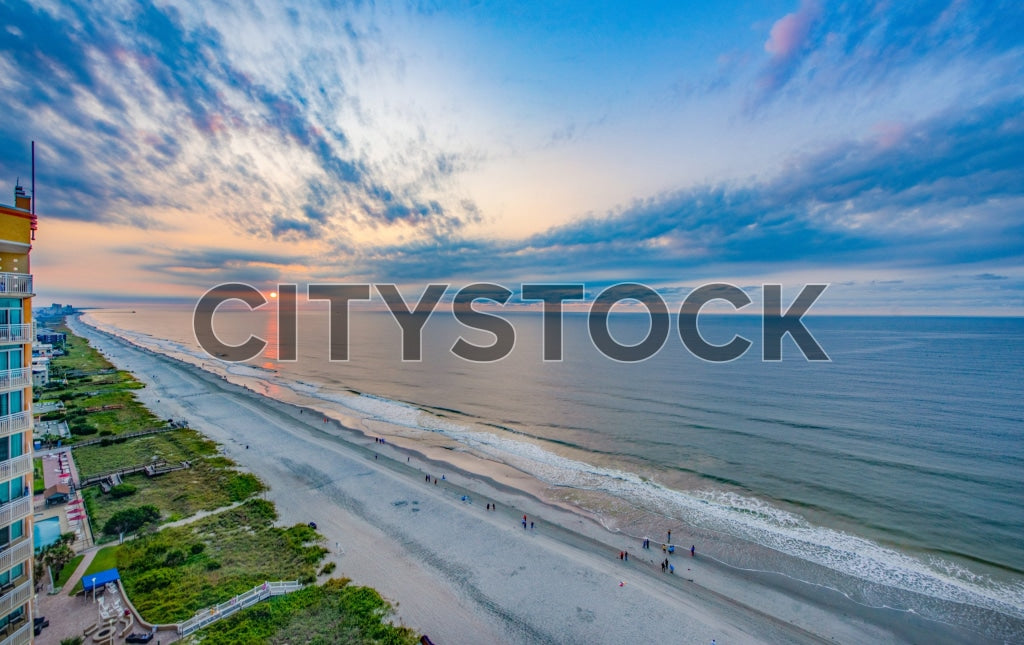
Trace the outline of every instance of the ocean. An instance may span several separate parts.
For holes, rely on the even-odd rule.
[[[329,361],[329,324],[325,308],[299,312],[298,361],[280,361],[273,341],[261,356],[244,364],[230,365],[200,350],[191,329],[192,308],[151,307],[89,312],[88,317],[138,343],[259,384],[261,391],[289,401],[315,401],[348,417],[382,421],[441,438],[461,453],[503,462],[545,483],[550,497],[580,507],[614,531],[659,542],[669,527],[685,549],[695,542],[702,555],[740,569],[777,572],[791,579],[835,590],[864,605],[906,611],[975,629],[997,640],[1024,641],[1024,407],[1024,320],[1001,318],[877,317],[805,317],[805,323],[832,360],[809,363],[788,338],[780,363],[760,360],[761,319],[747,316],[703,316],[700,328],[710,342],[725,343],[736,333],[756,342],[742,358],[728,363],[707,363],[688,353],[674,330],[660,352],[640,363],[618,363],[598,353],[589,337],[586,314],[565,315],[563,361],[543,362],[541,315],[524,312],[504,316],[516,327],[516,348],[502,361],[483,364],[457,359],[449,349],[460,336],[481,344],[491,337],[464,327],[449,314],[435,313],[424,326],[422,361],[401,362],[401,330],[387,312],[354,312],[350,319],[348,362]],[[253,333],[275,341],[276,319],[268,312],[222,311],[214,324],[222,340],[236,345]],[[649,322],[645,315],[611,314],[611,332],[624,345],[644,338]]]

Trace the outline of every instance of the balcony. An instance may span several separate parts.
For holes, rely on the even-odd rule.
[[[0,272],[0,295],[17,296],[23,297],[33,295],[33,278],[31,274],[12,273]]]
[[[0,640],[0,645],[28,645],[32,643],[33,627],[32,623],[27,622],[9,635]],[[2,632],[0,632],[0,637],[2,637]]]
[[[0,552],[0,572],[8,570],[20,563],[24,562],[33,556],[33,540],[26,535],[13,545],[8,547]]]
[[[0,438],[8,436],[15,433],[30,431],[33,427],[32,420],[32,413],[28,410],[0,416]]]
[[[4,615],[10,613],[15,609],[24,604],[30,599],[33,593],[31,577],[23,575],[20,579],[25,581],[10,588],[0,596],[0,615]]]
[[[32,505],[32,498],[26,495],[0,506],[0,526],[7,526],[32,514],[33,510]],[[1,616],[3,611],[0,611]]]
[[[22,367],[14,369],[0,370],[0,392],[6,392],[30,387],[32,384],[32,375],[31,368]]]
[[[21,344],[34,342],[35,336],[34,325],[29,324],[0,324],[0,344],[16,343]]]
[[[32,472],[33,468],[32,458],[32,454],[25,454],[0,462],[0,481],[6,481]]]

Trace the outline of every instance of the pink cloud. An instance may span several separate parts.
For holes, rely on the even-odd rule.
[[[884,121],[875,124],[872,128],[875,142],[880,149],[887,149],[895,146],[903,142],[907,134],[907,128],[904,123],[893,121]]]
[[[797,11],[786,15],[775,22],[770,31],[769,37],[764,46],[766,52],[772,55],[774,60],[784,60],[791,57],[800,50],[807,38],[811,27],[820,13],[820,7],[815,1],[806,0]]]

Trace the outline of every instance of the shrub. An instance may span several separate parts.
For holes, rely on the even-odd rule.
[[[110,495],[115,499],[127,497],[133,494],[137,491],[136,487],[130,484],[124,483],[113,486],[110,490]]]
[[[231,501],[235,502],[244,500],[259,492],[265,488],[258,478],[249,473],[238,473],[232,475],[226,485]]]
[[[87,424],[81,423],[75,423],[69,428],[72,435],[79,436],[91,435],[97,433],[98,429]]]
[[[190,551],[192,555],[197,555],[205,550],[206,544],[201,542],[191,544]]]
[[[321,570],[319,575],[324,575],[332,573],[336,568],[336,562],[332,561],[325,564]]]
[[[124,509],[115,513],[106,523],[103,528],[104,533],[110,535],[116,535],[123,532],[128,533],[134,532],[146,525],[158,521],[160,517],[160,511],[153,505],[142,506]]]

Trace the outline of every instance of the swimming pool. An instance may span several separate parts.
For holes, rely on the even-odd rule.
[[[60,519],[57,517],[52,517],[35,522],[34,527],[34,546],[36,551],[57,542],[61,534]]]

